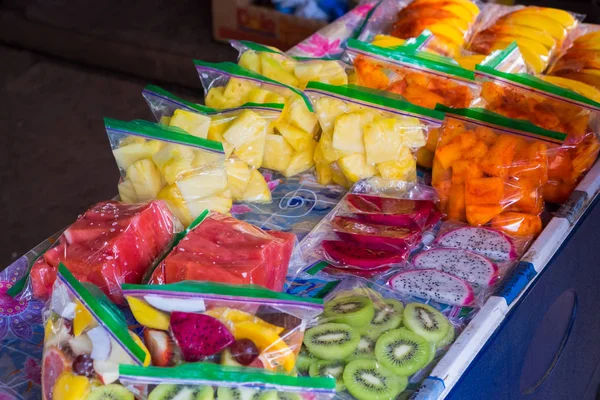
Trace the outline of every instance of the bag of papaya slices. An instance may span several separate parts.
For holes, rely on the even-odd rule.
[[[255,285],[235,285],[194,281],[184,281],[176,283],[163,285],[123,285],[124,294],[135,318],[145,328],[144,337],[149,348],[153,364],[157,366],[170,366],[184,362],[211,361],[225,365],[244,366],[289,373],[295,370],[296,358],[303,339],[307,322],[323,311],[322,300],[298,297],[273,291]]]
[[[600,151],[600,143],[598,137],[600,130],[600,104],[571,90],[563,88],[527,74],[511,74],[500,71],[495,67],[518,48],[514,43],[494,57],[490,57],[476,67],[476,79],[482,82],[481,98],[473,104],[478,107],[482,107],[511,118],[528,120],[534,124],[548,130],[564,133],[568,136],[558,151],[549,155],[548,181],[544,186],[544,199],[550,202],[561,204],[566,202],[582,176],[591,168]]]
[[[453,341],[460,325],[459,309],[450,307],[443,308],[435,304],[425,304],[400,295],[388,288],[360,278],[347,278],[325,297],[324,312],[307,330],[304,339],[304,345],[298,357],[298,371],[311,376],[329,376],[335,378],[338,395],[343,397],[346,392],[358,400],[372,400],[374,391],[382,398],[393,399],[407,390],[415,389],[420,381],[427,377],[428,371]],[[453,315],[451,323],[448,315]]]
[[[332,378],[312,377],[294,377],[257,369],[251,369],[227,365],[221,365],[204,363],[185,364],[170,368],[156,367],[142,367],[123,365],[119,369],[121,381],[134,393],[136,400],[161,400],[169,398],[173,399],[216,400],[246,399],[277,400],[281,399],[298,400],[329,400],[335,395],[335,382]]]
[[[44,311],[45,328],[44,347],[42,365],[42,395],[44,400],[65,400],[100,399],[109,393],[115,393],[126,399],[133,399],[133,395],[124,387],[118,384],[118,364],[150,365],[150,355],[138,336],[129,330],[125,318],[118,308],[94,285],[87,283],[80,283],[68,270],[64,265],[60,264],[52,295]]]

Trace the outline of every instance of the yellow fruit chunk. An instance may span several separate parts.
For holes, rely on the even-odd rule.
[[[306,150],[300,152],[296,152],[292,155],[289,163],[287,167],[283,172],[284,176],[289,177],[294,176],[302,172],[306,171],[314,166],[314,152],[315,146],[313,145],[312,147]]]
[[[386,118],[367,124],[364,128],[364,142],[365,146],[367,163],[372,165],[389,161],[396,160],[402,144],[402,138],[400,133],[397,129],[397,122],[395,118]]]
[[[208,92],[205,99],[205,104],[209,107],[213,108],[220,109],[239,106],[243,104],[243,99],[229,99],[224,96],[224,87],[212,87]]]
[[[265,180],[261,173],[257,170],[253,170],[251,174],[250,180],[244,193],[241,201],[253,202],[266,203],[271,201],[271,193]]]
[[[344,175],[349,181],[353,183],[361,179],[367,178],[375,175],[377,171],[375,167],[367,164],[365,156],[362,154],[356,153],[340,158],[338,161],[339,166]]]
[[[266,100],[269,93],[267,90],[262,89],[258,88],[253,88],[249,93],[246,100],[249,102],[257,103],[262,104],[267,102]]]
[[[555,39],[559,45],[561,44],[567,35],[566,29],[559,23],[545,16],[538,15],[534,18],[530,15],[519,13],[512,13],[502,18],[504,24],[504,20],[508,24],[519,26],[527,26],[547,33]],[[514,28],[518,30],[518,27]]]
[[[560,77],[544,75],[539,77],[539,78],[544,80],[555,85],[572,90],[599,103],[600,101],[600,90],[597,89],[587,84],[570,79]],[[600,43],[600,34],[598,40]]]
[[[251,166],[255,168],[260,168],[262,165],[264,157],[266,138],[267,133],[263,130],[254,140],[250,141],[239,147],[234,150],[234,155]]]
[[[144,367],[150,365],[151,360],[151,356],[149,351],[148,349],[142,341],[141,338],[131,331],[129,331],[130,335],[136,344],[144,351],[145,355],[143,363]]]
[[[315,108],[318,120],[324,133],[333,130],[335,121],[338,117],[347,112],[347,105],[343,101],[336,99],[325,97],[321,97],[315,103]]]
[[[70,372],[63,372],[57,379],[52,392],[52,398],[58,400],[78,400],[85,399],[91,389],[91,384],[87,377],[76,375]]]
[[[125,203],[134,203],[138,202],[136,193],[132,184],[130,180],[124,180],[118,184],[118,189],[120,200]]]
[[[126,176],[126,180],[130,181],[136,195],[138,201],[146,201],[155,199],[162,187],[162,179],[159,171],[151,160],[147,159],[143,159],[135,162],[127,169]]]
[[[212,168],[214,169],[195,171],[186,175],[176,182],[176,184],[185,202],[189,205],[190,202],[211,196],[224,190],[227,186],[227,175],[224,168]]]
[[[261,53],[259,56],[261,60],[261,74],[276,81],[280,82],[293,87],[299,87],[299,82],[297,78],[290,72],[285,68],[283,64],[270,57],[273,55],[271,54]],[[293,65],[290,66],[293,68]]]
[[[268,361],[272,367],[281,366],[287,371],[293,370],[295,363],[295,355],[293,350],[276,334],[268,330],[262,329],[254,323],[250,321],[243,321],[235,324],[233,334],[236,340],[249,339],[253,341],[261,353]]]
[[[204,313],[215,318],[216,318],[230,326],[235,327],[235,323],[244,321],[248,321],[253,323],[260,327],[260,329],[264,329],[268,331],[272,334],[278,335],[285,330],[284,328],[273,325],[249,313],[240,310],[224,307],[219,307],[207,311]],[[231,322],[233,324],[227,324],[227,322]]]
[[[280,122],[275,125],[275,129],[282,135],[292,148],[296,151],[303,151],[309,149],[313,144],[313,136],[305,131],[290,124],[284,122]]]
[[[238,100],[243,101],[248,97],[250,93],[256,86],[248,81],[236,78],[230,78],[223,92],[223,96],[229,99],[240,99]]]
[[[197,113],[186,111],[187,110],[177,109],[174,113],[170,120],[169,125],[183,129],[186,132],[194,136],[202,138],[206,138],[211,121],[210,117]]]
[[[157,309],[151,306],[144,301],[132,296],[125,296],[134,317],[140,324],[152,329],[165,330],[165,331],[169,329],[169,323],[170,319],[168,314]]]
[[[231,193],[233,201],[237,201],[241,200],[250,180],[251,170],[245,162],[237,160],[231,159],[226,161],[225,166],[227,174],[227,186]]]
[[[78,300],[75,309],[75,316],[73,322],[73,332],[75,336],[80,336],[88,327],[96,326],[96,321],[88,310]]]
[[[223,136],[224,132],[229,128],[229,124],[226,120],[220,119],[214,119],[210,125],[207,138],[210,140],[217,141],[222,143],[225,154],[225,159],[229,158],[232,153],[234,149],[233,145],[232,145],[225,140]]]
[[[120,147],[113,150],[113,154],[118,166],[125,171],[131,165],[137,161],[144,159],[150,158],[161,149],[162,145],[160,141],[154,140],[147,141],[141,140],[140,142],[127,144],[121,143]]]
[[[171,211],[180,221],[184,226],[188,226],[192,222],[192,218],[189,211],[184,199],[176,185],[172,184],[164,187],[158,194],[157,199],[164,200]]]
[[[322,185],[327,185],[331,183],[333,178],[331,169],[330,164],[325,162],[317,163],[316,162],[315,166],[317,182]]]
[[[453,43],[461,47],[464,44],[465,40],[463,33],[455,26],[460,26],[460,19],[450,19],[448,20],[442,20],[443,22],[439,22],[428,26],[427,29],[431,31],[434,35],[438,35],[445,38],[449,39]]]
[[[375,114],[367,111],[360,111],[343,115],[342,115],[336,119],[333,132],[332,145],[334,149],[342,151],[358,153],[363,153],[365,150],[363,134],[363,128],[374,120]]]
[[[333,182],[337,184],[346,188],[350,188],[351,184],[342,171],[337,161],[330,164],[331,174],[332,172],[332,178]]]
[[[255,51],[249,50],[251,51],[245,51],[240,57],[238,64],[243,67],[250,70],[260,74],[261,72],[261,63],[259,55]]]
[[[278,171],[284,171],[289,164],[294,150],[281,135],[267,134],[266,137],[265,148],[262,167],[272,169]]]
[[[159,124],[164,125],[169,125],[171,118],[172,117],[166,116],[162,116],[159,121]]]
[[[193,218],[197,217],[206,210],[211,210],[219,212],[225,214],[229,213],[232,206],[232,200],[231,193],[229,189],[228,189],[221,192],[211,196],[200,199],[195,200],[187,203],[188,208]]]
[[[407,148],[403,148],[400,153],[398,160],[390,161],[377,164],[377,170],[382,177],[390,179],[412,182],[416,181],[416,162]]]
[[[385,35],[379,34],[381,35],[376,35],[374,39],[371,44],[380,47],[394,47],[403,45],[406,41],[404,39],[398,38],[391,36]]]
[[[223,133],[223,138],[237,149],[242,146],[255,140],[265,133],[267,125],[267,121],[257,113],[251,110],[243,110],[238,116],[229,126],[227,130]]]

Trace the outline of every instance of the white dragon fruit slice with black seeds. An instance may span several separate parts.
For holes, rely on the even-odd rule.
[[[496,281],[498,277],[498,268],[495,264],[485,257],[474,252],[468,250],[449,248],[435,248],[420,253],[414,258],[412,262],[415,268],[426,269],[437,269],[449,273],[474,284],[481,286],[486,286],[490,285]]]
[[[511,239],[503,233],[493,229],[481,227],[462,227],[447,232],[443,234],[436,240],[435,245],[440,247],[457,248],[469,250],[484,256],[494,261],[510,261],[518,259],[517,251]]]
[[[442,303],[451,305],[468,306],[475,300],[473,289],[468,282],[453,275],[434,269],[415,269],[402,272],[390,278],[387,284],[395,290],[401,293],[426,299],[430,299]]]

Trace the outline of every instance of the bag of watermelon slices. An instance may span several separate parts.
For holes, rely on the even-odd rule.
[[[273,291],[254,285],[239,285],[192,281],[184,281],[176,283],[163,285],[123,285],[124,293],[135,318],[145,329],[144,336],[152,357],[153,365],[165,367],[185,362],[210,361],[228,365],[260,368],[289,374],[295,370],[296,358],[303,339],[306,324],[323,311],[322,300],[299,297]]]
[[[79,282],[64,265],[60,264],[52,295],[44,310],[45,337],[42,364],[42,399],[47,400],[71,399],[114,398],[133,399],[133,395],[118,382],[120,364],[146,366],[150,364],[150,355],[139,337],[128,328],[125,318],[118,308],[94,285]]]
[[[312,399],[317,400],[329,400],[335,395],[335,382],[332,378],[312,377],[295,377],[282,374],[276,374],[264,370],[206,363],[193,363],[170,368],[123,365],[119,369],[121,381],[134,393],[136,399],[143,400],[181,399],[212,400],[250,399],[255,398],[267,400],[287,399],[292,400]]]
[[[348,394],[357,399],[366,400],[371,399],[373,386],[382,398],[393,399],[401,394],[408,395],[426,377],[433,366],[453,341],[461,327],[463,318],[458,308],[441,306],[433,303],[425,304],[407,296],[402,296],[388,288],[360,278],[352,277],[344,280],[325,297],[324,311],[306,331],[303,346],[298,357],[298,371],[311,376],[329,376],[335,378],[338,396],[345,398]],[[360,379],[368,374],[369,379]]]

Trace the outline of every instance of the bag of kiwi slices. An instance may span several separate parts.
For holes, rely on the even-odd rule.
[[[127,365],[120,366],[120,381],[140,400],[167,400],[171,399],[210,400],[217,399],[222,400],[249,399],[272,400],[300,400],[304,399],[325,400],[333,398],[335,394],[335,380],[325,377],[296,377],[278,374],[258,369],[246,369],[239,367],[205,363],[192,363],[170,368],[158,367],[143,367]]]

